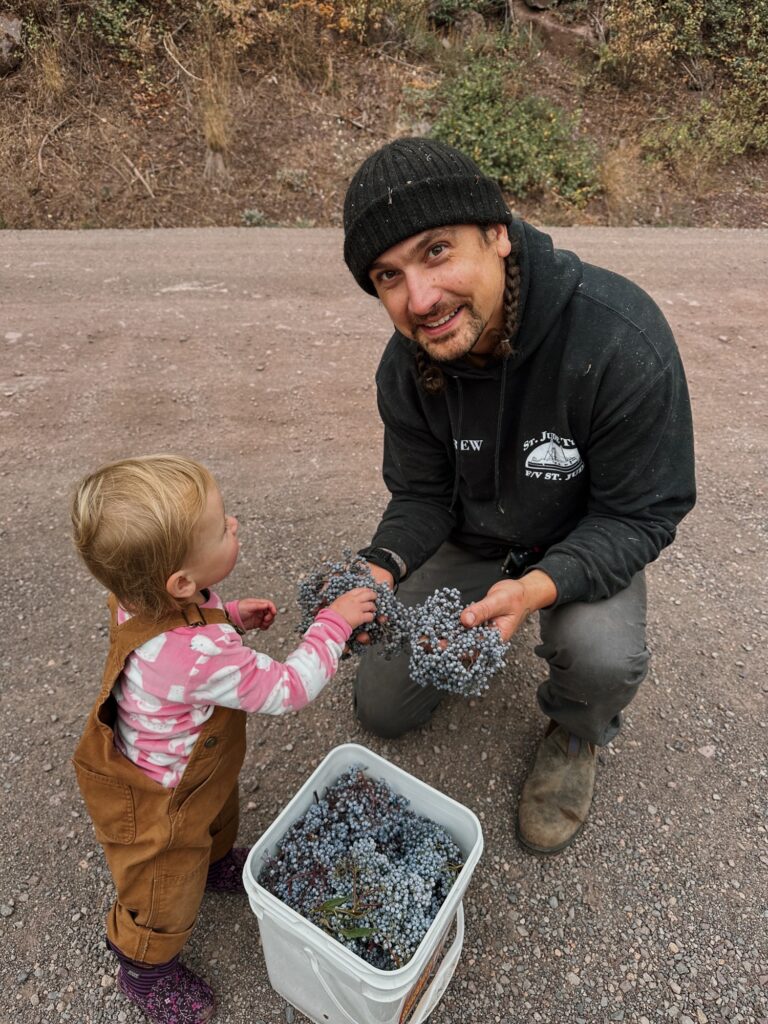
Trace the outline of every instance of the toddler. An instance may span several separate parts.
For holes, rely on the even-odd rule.
[[[250,598],[225,604],[212,589],[234,569],[239,550],[237,519],[226,513],[217,483],[202,465],[178,456],[156,455],[113,462],[85,478],[78,486],[71,506],[75,544],[89,570],[110,592],[110,645],[102,686],[73,758],[78,782],[114,880],[118,897],[107,915],[107,944],[119,961],[118,986],[155,1024],[200,1024],[213,1016],[214,1000],[209,984],[178,962],[178,954],[191,933],[204,890],[242,892],[241,872],[247,851],[233,848],[238,822],[238,776],[245,752],[245,712],[277,714],[301,708],[316,697],[333,676],[351,630],[374,619],[376,592],[365,587],[349,591],[318,613],[296,650],[281,663],[242,644],[241,635],[248,629],[269,629],[277,613],[270,600]]]

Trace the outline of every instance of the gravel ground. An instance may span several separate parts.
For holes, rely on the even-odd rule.
[[[6,583],[0,599],[6,629],[2,653],[3,807],[0,823],[3,1021],[26,1024],[56,1021],[138,1024],[142,1017],[114,990],[114,962],[103,946],[102,917],[112,898],[111,882],[75,785],[69,758],[98,685],[106,643],[104,595],[76,563],[68,541],[67,496],[74,479],[106,458],[156,450],[181,450],[204,460],[219,477],[228,505],[240,517],[243,555],[223,593],[274,597],[282,614],[260,646],[274,656],[289,652],[299,615],[293,594],[299,573],[368,539],[384,503],[372,372],[387,335],[382,311],[351,284],[341,263],[338,231],[0,232],[3,280],[0,387],[2,507],[0,562]],[[768,682],[758,660],[766,640],[766,359],[764,305],[768,244],[766,231],[556,229],[556,242],[636,279],[655,296],[674,326],[684,353],[694,402],[701,498],[675,543],[649,570],[652,670],[616,742],[601,752],[596,798],[589,825],[572,849],[553,859],[537,859],[522,852],[514,838],[515,797],[544,724],[533,700],[541,669],[532,651],[537,623],[525,625],[502,675],[483,699],[446,701],[429,727],[393,743],[371,738],[357,726],[350,705],[352,665],[306,711],[280,719],[252,718],[242,782],[241,842],[252,843],[331,747],[349,740],[361,742],[474,809],[483,823],[486,850],[468,889],[466,942],[454,979],[431,1019],[435,1024],[602,1021],[755,1024],[768,1021],[768,870],[766,759]],[[209,978],[219,996],[218,1022],[257,1024],[285,1020],[284,1002],[269,988],[254,917],[245,899],[208,896],[185,957]]]

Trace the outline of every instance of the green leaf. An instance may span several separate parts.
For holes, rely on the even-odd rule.
[[[343,904],[348,901],[349,897],[345,896],[334,898],[326,901],[316,909],[320,912],[327,913],[332,911],[339,907]]]
[[[350,939],[368,937],[374,934],[375,929],[368,927],[356,927],[358,928],[340,929],[339,934],[346,938]]]

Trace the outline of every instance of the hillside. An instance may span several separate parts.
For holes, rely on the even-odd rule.
[[[196,4],[131,0],[54,3],[49,0],[20,0],[0,15],[0,225],[7,228],[244,225],[337,226],[345,187],[354,168],[367,153],[396,134],[435,134],[468,150],[501,182],[513,208],[534,221],[556,224],[768,227],[768,2],[590,0],[540,0],[536,11],[526,3],[462,0],[295,0],[289,3],[201,0]]]

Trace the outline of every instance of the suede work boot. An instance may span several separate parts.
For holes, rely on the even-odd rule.
[[[532,769],[522,788],[518,811],[518,837],[523,846],[536,853],[547,854],[559,852],[571,843],[584,826],[592,800],[595,776],[595,749],[593,745],[568,732],[555,722],[551,722],[538,748]]]

